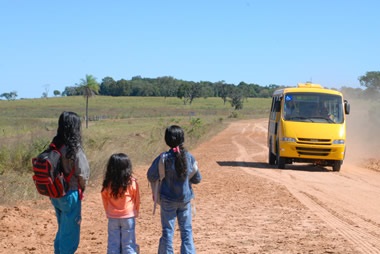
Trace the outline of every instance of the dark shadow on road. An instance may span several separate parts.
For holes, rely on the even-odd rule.
[[[310,164],[287,164],[284,169],[278,169],[276,165],[269,165],[268,163],[260,162],[255,162],[233,161],[217,161],[218,165],[222,166],[223,167],[237,167],[258,168],[264,168],[280,170],[295,170],[299,171],[318,172],[331,172],[331,170],[329,170],[325,167],[317,166]]]
[[[218,161],[217,163],[221,166],[237,167],[241,167],[258,168],[271,168],[271,165],[267,164],[269,163],[257,162],[251,162],[233,161]]]

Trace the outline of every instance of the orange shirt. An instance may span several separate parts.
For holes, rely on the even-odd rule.
[[[124,195],[124,196],[116,199],[110,195],[111,191],[110,188],[107,188],[101,192],[103,204],[106,214],[108,218],[125,218],[138,217],[139,210],[140,206],[140,201],[139,188],[136,179],[132,177],[132,184],[128,186],[127,190]]]

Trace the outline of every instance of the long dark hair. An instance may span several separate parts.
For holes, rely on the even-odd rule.
[[[77,113],[64,111],[61,114],[59,118],[58,123],[57,135],[54,137],[53,142],[57,147],[61,147],[62,145],[66,145],[67,149],[66,158],[74,160],[77,152],[79,148],[80,148],[82,144],[81,135],[81,120]]]
[[[132,164],[130,158],[126,154],[122,153],[118,153],[111,155],[108,162],[102,186],[102,191],[110,186],[111,190],[111,196],[116,199],[123,196],[126,191],[128,186],[131,184],[131,180],[133,171],[132,170]]]
[[[176,156],[175,164],[175,168],[177,173],[177,176],[181,179],[185,179],[187,174],[187,161],[185,152],[186,150],[183,145],[184,141],[184,132],[182,128],[180,126],[176,125],[172,125],[168,127],[167,126],[165,133],[165,141],[168,146],[173,150]]]

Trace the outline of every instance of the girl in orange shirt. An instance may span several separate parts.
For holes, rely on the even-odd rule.
[[[108,240],[107,253],[132,253],[130,254],[139,253],[139,247],[136,243],[135,230],[135,220],[138,216],[140,205],[140,198],[138,185],[136,179],[131,175],[133,174],[131,161],[127,155],[123,153],[118,153],[112,155],[109,159],[104,178],[101,193],[103,203],[107,218],[108,218]]]

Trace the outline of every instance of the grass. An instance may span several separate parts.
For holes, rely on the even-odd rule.
[[[91,171],[91,182],[102,176],[106,161],[113,152],[126,152],[131,158],[134,165],[142,165],[149,164],[158,153],[167,149],[163,139],[164,129],[171,124],[178,124],[186,130],[186,139],[185,146],[190,149],[219,132],[231,121],[242,119],[267,117],[269,113],[270,99],[249,99],[244,102],[244,109],[235,112],[229,104],[224,105],[221,98],[202,98],[194,100],[192,105],[184,105],[182,100],[175,98],[151,97],[109,97],[97,96],[89,100],[89,128],[85,128],[84,119],[82,132],[85,150],[90,163]],[[0,203],[11,203],[21,199],[37,199],[42,198],[36,193],[32,180],[31,158],[36,155],[49,143],[56,133],[58,118],[62,111],[74,111],[84,118],[85,106],[85,99],[81,97],[60,97],[45,99],[30,99],[11,101],[0,101],[0,134],[1,138],[0,151]]]

